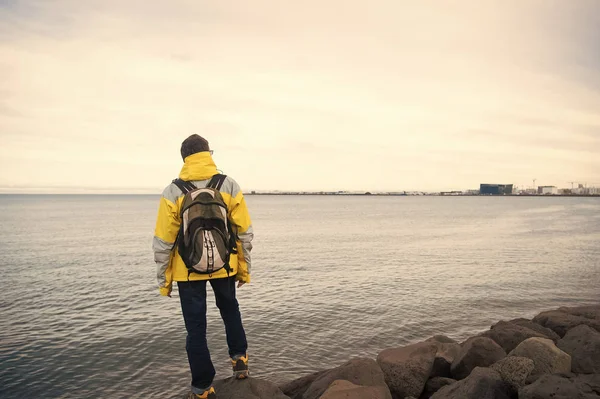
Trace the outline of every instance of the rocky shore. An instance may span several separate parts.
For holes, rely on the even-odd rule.
[[[264,380],[250,378],[244,381],[225,380],[214,383],[220,399],[453,399],[600,399],[600,305],[570,308],[561,308],[541,313],[531,320],[519,319],[497,322],[490,329],[459,343],[441,334],[411,345],[383,350],[376,359],[355,358],[336,368],[317,372],[279,386]]]

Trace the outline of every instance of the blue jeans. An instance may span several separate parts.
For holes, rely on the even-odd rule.
[[[178,282],[181,306],[187,332],[186,347],[192,378],[192,392],[201,393],[212,384],[215,374],[215,370],[211,360],[207,344],[206,333],[207,322],[206,317],[207,306],[206,301],[206,281],[191,281],[187,282]],[[235,277],[209,280],[215,294],[216,304],[220,311],[225,327],[230,357],[245,355],[247,351],[247,343],[236,294]]]

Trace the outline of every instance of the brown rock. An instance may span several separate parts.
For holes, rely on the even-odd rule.
[[[527,319],[522,318],[514,319],[508,322],[514,324],[524,327],[528,328],[539,333],[556,342],[560,339],[560,336],[550,329],[542,326],[539,324]]]
[[[537,376],[542,374],[567,373],[571,371],[571,358],[568,354],[557,348],[552,340],[543,338],[529,338],[523,342],[509,354],[509,356],[524,357],[531,359],[534,363],[534,369],[530,375]]]
[[[346,380],[357,385],[370,386],[385,386],[385,379],[382,370],[374,360],[366,358],[356,358],[338,367],[324,372],[315,378],[308,388],[304,391],[301,397],[303,399],[317,399],[324,393],[335,380]]]
[[[600,399],[600,375],[572,376],[574,375],[553,375],[547,374],[542,376],[532,384],[525,387],[519,390],[519,399],[546,399],[550,398],[555,399]]]
[[[378,355],[377,361],[385,375],[385,380],[390,389],[394,399],[398,398],[402,399],[408,396],[420,396],[431,373],[437,350],[437,344],[430,342],[423,342],[399,348],[386,349]]]
[[[252,378],[243,380],[239,380],[232,378],[230,378],[225,380],[215,381],[214,386],[219,398],[220,399],[289,399],[276,385],[264,380]]]
[[[529,338],[535,337],[548,338],[548,337],[528,328],[508,322],[502,321],[491,327],[493,328],[479,335],[490,338],[500,345],[504,349],[506,353],[508,353],[517,347],[520,343]]]
[[[450,385],[456,382],[456,380],[450,378],[438,377],[432,377],[426,383],[424,391],[419,399],[428,399],[438,391],[445,386]]]
[[[589,306],[571,307],[562,307],[557,310],[568,313],[574,315],[597,321],[600,321],[600,305],[587,305]]]
[[[286,395],[293,399],[301,399],[304,393],[316,379],[329,370],[325,370],[310,374],[286,383],[279,386],[280,390]]]
[[[541,313],[533,319],[533,321],[556,332],[560,337],[564,337],[567,331],[579,325],[584,324],[600,332],[600,318],[598,314],[600,307],[579,307],[577,308],[559,308],[558,310],[554,310]]]
[[[574,383],[579,387],[581,391],[588,392],[593,392],[600,397],[600,374],[581,374],[583,375],[578,375],[573,378]]]
[[[600,373],[600,333],[586,325],[582,324],[568,331],[566,335],[556,344],[559,348],[570,355],[572,360],[572,371],[575,373],[582,373],[589,374]]]
[[[437,335],[425,341],[427,342],[433,342],[438,347],[430,377],[445,377],[449,378],[451,375],[451,365],[453,361],[458,355],[461,349],[461,346],[453,340],[445,336]]]
[[[511,399],[510,388],[501,378],[497,372],[488,368],[476,367],[469,376],[465,379],[444,387],[434,394],[430,399]]]
[[[454,360],[451,366],[451,372],[453,377],[458,380],[466,378],[475,367],[487,367],[506,357],[506,352],[495,342],[491,339],[486,337],[475,337],[466,341],[463,345],[459,354]]]
[[[511,386],[513,393],[517,393],[519,389],[526,385],[525,384],[527,379],[534,369],[534,363],[532,359],[521,357],[509,356],[492,365],[490,368],[498,372],[504,382]]]
[[[389,390],[387,386],[361,386],[353,384],[351,382],[343,380],[335,380],[321,397],[321,399],[390,399],[392,398]]]

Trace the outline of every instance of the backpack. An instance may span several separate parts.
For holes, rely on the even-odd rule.
[[[231,270],[229,263],[231,254],[237,253],[236,245],[236,236],[231,227],[227,213],[227,207],[219,191],[227,176],[219,174],[213,176],[206,188],[198,188],[190,182],[178,179],[172,181],[185,194],[180,211],[180,227],[175,244],[178,248],[178,252],[188,269],[188,281],[190,273],[211,274],[224,268],[228,274]]]

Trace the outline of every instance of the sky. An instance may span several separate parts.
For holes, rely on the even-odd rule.
[[[180,142],[195,132],[209,140],[219,169],[236,179],[245,190],[310,190],[429,191],[477,188],[480,183],[512,183],[524,188],[535,184],[570,187],[573,181],[600,186],[600,0],[496,0],[426,1],[271,0],[235,1],[172,0],[168,2],[132,0],[0,0],[0,192],[160,192],[181,169]]]

